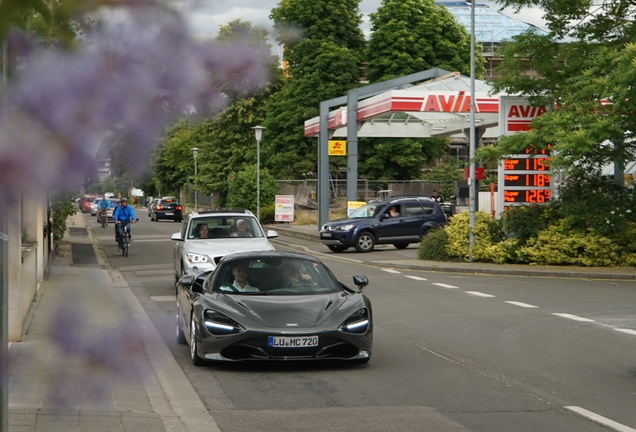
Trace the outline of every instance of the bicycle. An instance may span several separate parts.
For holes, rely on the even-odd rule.
[[[107,225],[107,221],[108,219],[106,210],[100,209],[99,212],[98,223],[101,223],[102,228],[105,228]]]
[[[122,235],[123,235],[122,246],[122,255],[125,257],[129,256],[128,255],[129,248],[130,242],[131,237],[129,227],[129,223],[128,223],[124,225]]]
[[[129,226],[130,228],[130,223],[136,222],[140,220],[138,218],[128,223],[124,224],[122,232],[123,237],[122,244],[122,254],[125,258],[126,257],[128,256],[129,246],[131,242],[131,236]]]

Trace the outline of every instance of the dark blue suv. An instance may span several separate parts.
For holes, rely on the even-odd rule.
[[[437,202],[429,198],[418,197],[416,198],[402,198],[372,201],[356,210],[347,218],[331,221],[322,226],[320,233],[321,242],[326,245],[334,252],[341,252],[353,246],[359,252],[371,252],[376,244],[392,244],[399,249],[404,249],[411,243],[417,243],[431,228],[439,228],[447,223],[447,217],[443,210]]]

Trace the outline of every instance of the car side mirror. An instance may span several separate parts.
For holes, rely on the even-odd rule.
[[[278,235],[277,231],[271,230],[267,230],[267,234],[266,237],[269,238],[274,238],[278,237]]]
[[[194,284],[195,280],[195,276],[193,275],[184,275],[178,280],[178,284],[179,284],[187,288],[192,288]]]
[[[389,219],[390,215],[386,213],[384,213],[380,216],[380,220],[382,221],[388,219]]]
[[[171,240],[176,241],[183,241],[183,239],[180,232],[176,232],[178,233],[174,233],[171,237]]]
[[[353,275],[353,281],[356,286],[357,286],[359,291],[362,291],[363,288],[368,285],[368,279],[366,276],[362,275]]]

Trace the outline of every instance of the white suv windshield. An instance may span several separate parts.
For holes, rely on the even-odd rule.
[[[254,217],[246,216],[224,216],[211,216],[203,218],[195,218],[191,221],[187,236],[188,239],[217,239],[222,238],[226,239],[241,238],[261,238],[265,235]]]

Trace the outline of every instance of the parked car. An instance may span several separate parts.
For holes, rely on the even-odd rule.
[[[84,213],[90,213],[92,208],[92,206],[93,202],[97,199],[98,201],[100,197],[96,195],[86,195],[81,199],[80,203],[80,207],[79,207],[83,214]]]
[[[278,232],[269,229],[266,234],[255,216],[250,211],[230,210],[192,212],[186,219],[181,231],[172,235],[171,239],[175,241],[173,254],[175,279],[178,280],[181,276],[197,274],[202,271],[214,269],[220,260],[228,253],[250,251],[271,251],[276,250],[268,239],[278,237]],[[243,232],[239,232],[237,225],[244,223],[245,227]],[[201,238],[204,227],[207,231],[207,238]]]
[[[198,366],[210,361],[229,362],[281,360],[287,361],[310,360],[335,360],[362,363],[368,362],[371,357],[373,338],[373,323],[371,302],[361,291],[368,283],[366,276],[354,275],[352,280],[358,289],[353,289],[338,281],[331,271],[318,259],[307,254],[271,251],[230,254],[221,260],[216,270],[182,277],[177,283],[176,312],[177,342],[190,344],[191,361]]]
[[[182,211],[182,207],[176,199],[170,198],[165,198],[160,200],[157,204],[152,207],[151,212],[151,221],[158,221],[161,219],[167,219],[172,220],[176,222],[181,222],[183,219]]]
[[[419,197],[389,199],[372,201],[359,208],[348,217],[328,222],[320,229],[320,239],[332,252],[341,252],[353,246],[360,252],[368,252],[373,250],[376,244],[392,244],[399,249],[404,249],[411,243],[416,243],[432,229],[441,227],[447,223],[447,217],[443,210],[437,202],[429,198]],[[390,211],[393,207],[396,215],[392,216]]]
[[[101,198],[97,198],[96,200],[95,198],[91,204],[91,208],[90,212],[91,216],[95,216],[97,215],[98,207],[98,203],[100,199]]]

